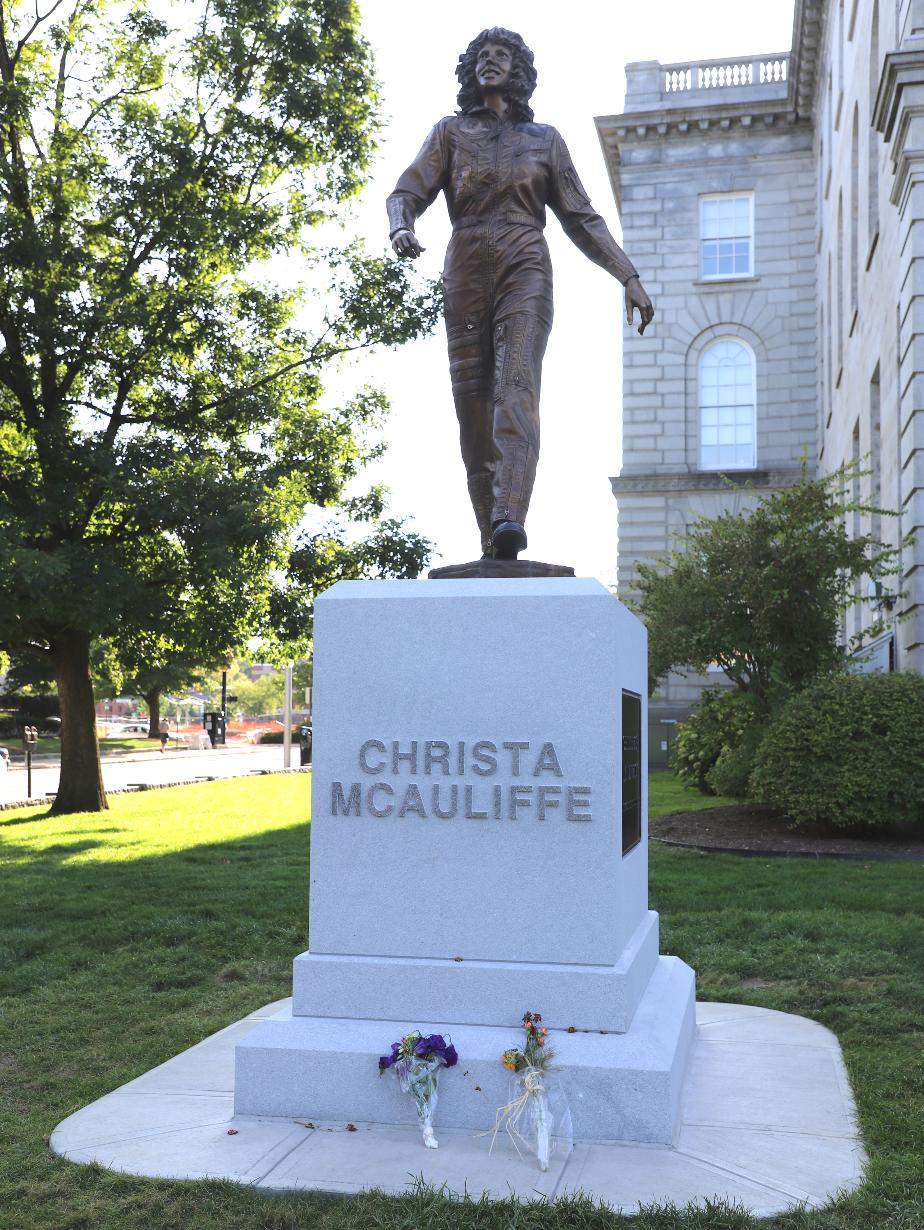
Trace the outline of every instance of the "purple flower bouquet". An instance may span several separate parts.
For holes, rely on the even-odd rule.
[[[378,1062],[380,1075],[389,1070],[393,1071],[403,1092],[411,1094],[414,1099],[422,1132],[424,1146],[437,1149],[438,1143],[433,1133],[432,1121],[438,1098],[437,1082],[439,1070],[443,1067],[453,1067],[458,1061],[458,1055],[453,1045],[440,1034],[421,1035],[420,1031],[413,1031],[391,1045],[391,1054],[380,1057]]]

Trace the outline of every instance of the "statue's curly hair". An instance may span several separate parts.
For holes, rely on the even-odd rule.
[[[501,27],[493,27],[484,30],[471,42],[466,50],[459,58],[456,74],[461,86],[456,100],[461,111],[465,112],[480,104],[483,98],[474,72],[478,55],[485,42],[503,43],[510,51],[512,56],[511,74],[503,96],[510,109],[514,122],[531,122],[535,114],[528,104],[537,82],[533,53],[525,43],[521,35]]]

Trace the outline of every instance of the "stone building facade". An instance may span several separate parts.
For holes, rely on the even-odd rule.
[[[632,594],[637,561],[661,557],[697,515],[742,509],[754,496],[796,481],[803,458],[812,472],[827,472],[857,458],[871,471],[856,493],[897,512],[897,517],[850,518],[850,532],[871,532],[892,543],[915,531],[918,541],[903,552],[901,577],[888,592],[871,593],[841,629],[846,642],[886,613],[893,629],[872,648],[875,664],[924,671],[924,0],[797,0],[791,51],[732,60],[628,64],[625,111],[596,121],[624,230],[624,242],[656,304],[655,327],[624,350],[623,467],[612,483],[619,510],[619,591]],[[671,675],[651,705],[653,751],[669,742],[670,728],[712,678]]]

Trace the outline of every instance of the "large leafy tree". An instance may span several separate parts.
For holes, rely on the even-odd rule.
[[[308,258],[308,231],[361,186],[374,143],[376,91],[353,0],[187,0],[152,12],[138,0],[0,0],[0,646],[44,657],[56,677],[63,722],[58,812],[105,807],[93,718],[90,655],[93,639],[112,635],[122,643],[180,627],[194,613],[204,656],[271,628],[273,611],[282,605],[293,627],[298,586],[279,586],[292,556],[294,530],[307,503],[332,504],[371,453],[384,405],[380,395],[367,390],[333,411],[321,409],[321,369],[335,355],[373,343],[396,344],[431,326],[437,310],[433,294],[414,291],[399,265],[351,250],[325,259],[323,319],[314,333],[298,326],[299,295],[259,281],[260,262],[289,254]],[[421,558],[415,545],[400,558]]]
[[[652,687],[672,669],[703,671],[715,663],[750,701],[757,715],[766,715],[776,703],[842,663],[845,651],[839,634],[842,613],[859,599],[857,582],[864,577],[877,579],[896,571],[897,549],[882,545],[871,534],[853,536],[846,531],[847,514],[883,512],[843,499],[856,473],[854,466],[814,480],[804,470],[798,483],[759,500],[753,509],[739,516],[728,513],[698,521],[663,565],[639,565],[639,610],[649,632],[649,673]]]

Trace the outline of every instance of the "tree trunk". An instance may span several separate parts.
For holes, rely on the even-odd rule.
[[[160,740],[160,706],[161,688],[153,688],[144,694],[149,710],[149,726],[147,738]]]
[[[50,649],[55,671],[61,715],[61,767],[58,791],[51,809],[53,814],[102,811],[108,807],[102,779],[93,691],[90,674],[90,637],[86,632],[64,629],[50,639]]]

